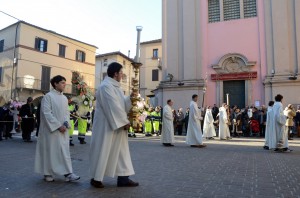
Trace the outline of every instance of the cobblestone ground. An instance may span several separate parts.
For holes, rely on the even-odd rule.
[[[116,188],[116,179],[110,178],[104,178],[105,189],[97,189],[90,186],[88,172],[88,158],[90,137],[87,137],[87,145],[81,145],[75,140],[75,146],[71,148],[71,153],[74,172],[82,177],[78,182],[70,183],[64,182],[63,177],[58,177],[55,182],[49,183],[42,180],[42,176],[34,173],[33,169],[36,141],[32,143],[24,143],[18,134],[12,139],[0,141],[0,197],[123,197],[161,197],[165,198],[182,197],[262,197],[267,198],[300,197],[300,139],[290,140],[290,146],[294,151],[290,153],[279,153],[263,150],[263,139],[255,138],[238,138],[228,141],[211,140],[205,142],[209,147],[202,149],[189,147],[184,143],[185,137],[176,136],[175,147],[163,147],[157,137],[146,138],[142,136],[130,139],[130,146],[132,158],[136,174],[132,179],[139,182],[141,186],[134,188]]]

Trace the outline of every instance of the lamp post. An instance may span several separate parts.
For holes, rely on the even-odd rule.
[[[132,106],[130,110],[128,115],[130,123],[135,133],[136,132],[140,131],[140,126],[139,115],[140,117],[139,109],[137,103],[139,100],[139,81],[140,83],[139,76],[139,70],[142,65],[142,63],[140,63],[139,55],[140,47],[140,34],[142,30],[142,26],[138,26],[136,27],[137,33],[137,40],[136,55],[135,60],[132,64],[134,72],[135,75],[133,80],[132,81],[132,87],[133,85],[132,91],[132,95],[130,99],[131,99]]]
[[[206,85],[207,87],[207,74],[208,76],[207,72],[204,79],[203,93],[202,106],[202,108],[204,108],[204,104],[205,94],[207,89]]]
[[[206,90],[206,87],[204,85],[203,90],[203,95],[202,104],[202,108],[204,108],[204,102]]]

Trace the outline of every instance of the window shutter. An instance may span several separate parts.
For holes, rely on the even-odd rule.
[[[85,53],[83,51],[82,56],[82,62],[85,62]]]
[[[47,45],[48,41],[47,40],[43,41],[45,42],[44,45],[45,45],[44,48],[43,52],[47,52]]]
[[[36,37],[35,40],[35,49],[39,50],[39,43],[40,39]]]
[[[4,50],[4,40],[1,40],[0,43],[0,52],[3,52]]]
[[[78,50],[76,50],[75,60],[78,60]]]

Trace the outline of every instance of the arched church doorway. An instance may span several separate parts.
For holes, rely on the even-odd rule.
[[[228,95],[229,101],[229,105],[232,106],[232,105],[236,105],[240,108],[244,108],[245,106],[245,80],[234,80],[230,81],[223,81],[223,94],[224,102],[227,102],[227,93]]]

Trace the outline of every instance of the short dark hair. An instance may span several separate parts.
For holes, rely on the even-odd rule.
[[[120,72],[120,71],[123,67],[122,65],[116,62],[114,62],[108,65],[107,74],[109,77],[113,78],[115,74],[116,73]]]
[[[268,105],[271,106],[275,105],[274,104],[274,101],[269,101]]]
[[[275,96],[275,101],[277,102],[281,102],[283,98],[283,96],[279,94]]]
[[[27,99],[27,103],[30,102],[34,101],[33,100],[33,98],[32,97],[28,97]]]
[[[199,96],[196,94],[195,93],[192,97],[193,100],[195,98]]]
[[[167,100],[167,104],[168,104],[173,100],[169,99]]]
[[[60,75],[56,75],[58,76],[54,76],[51,80],[50,82],[53,88],[55,88],[55,83],[58,83],[64,80],[65,82],[66,80],[66,78]]]

